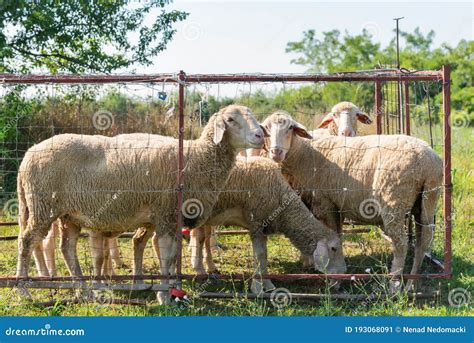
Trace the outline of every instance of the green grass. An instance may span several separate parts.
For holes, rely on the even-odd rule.
[[[474,171],[474,136],[472,128],[453,129],[453,171],[454,193],[453,201],[454,213],[453,236],[453,278],[449,280],[424,280],[419,287],[424,290],[438,290],[442,293],[438,299],[410,301],[405,295],[390,297],[386,280],[377,278],[367,281],[344,281],[340,291],[352,294],[365,294],[374,293],[388,297],[370,302],[326,300],[314,303],[293,302],[287,307],[280,309],[273,307],[269,301],[259,300],[208,300],[193,298],[189,306],[160,306],[154,301],[155,295],[151,292],[134,293],[116,292],[113,297],[122,299],[139,298],[148,300],[147,306],[116,305],[93,303],[71,304],[45,307],[22,300],[12,289],[0,289],[0,315],[25,315],[42,316],[49,315],[72,316],[160,316],[165,315],[252,316],[275,315],[279,316],[348,315],[474,315],[472,302],[459,308],[452,307],[447,300],[449,291],[455,288],[464,288],[474,297],[474,263],[473,259],[474,233]],[[381,236],[379,231],[375,229],[371,233],[345,236],[344,247],[350,272],[365,273],[367,268],[371,268],[370,272],[386,272],[391,259],[390,246]],[[222,236],[219,241],[227,248],[215,255],[215,262],[222,273],[250,272],[252,268],[251,244],[247,236]],[[285,273],[302,272],[302,267],[298,260],[298,253],[283,236],[274,236],[269,239],[269,272],[274,273]],[[192,296],[197,290],[216,291],[232,291],[247,292],[248,282],[231,282],[216,281],[203,285],[185,282],[184,287]],[[0,275],[14,275],[16,260],[16,241],[1,241],[0,246]],[[284,287],[294,292],[325,293],[329,291],[323,281],[300,281],[288,283],[275,281],[276,287]],[[73,297],[72,291],[32,290],[35,301],[59,300]],[[443,236],[441,211],[442,205],[440,201],[437,222],[437,231],[433,248],[436,256],[443,256]],[[86,239],[81,239],[78,251],[85,273],[91,273],[91,261]],[[148,246],[145,258],[145,273],[156,273],[158,267]],[[120,239],[121,250],[127,264],[131,265],[132,253],[130,239]],[[184,249],[184,267],[186,273],[191,273],[188,250]],[[414,128],[416,136],[427,138],[428,131],[424,128]],[[1,235],[16,234],[18,228],[1,228]],[[435,149],[440,152],[441,135],[435,131]],[[68,275],[62,259],[58,258],[60,274]],[[422,270],[435,272],[433,268],[425,261]],[[129,274],[130,270],[118,270],[118,274]],[[411,263],[410,258],[406,264],[408,269]]]

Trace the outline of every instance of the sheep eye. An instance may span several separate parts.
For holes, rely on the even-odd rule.
[[[334,252],[338,251],[337,250],[337,248],[335,247],[331,247],[331,250]]]
[[[225,120],[228,122],[233,122],[234,120],[230,117]]]

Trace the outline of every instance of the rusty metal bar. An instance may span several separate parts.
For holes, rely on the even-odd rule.
[[[60,84],[96,84],[119,83],[132,82],[130,83],[147,82],[177,82],[176,74],[161,74],[139,75],[86,75],[82,76],[78,75],[42,75],[28,74],[24,75],[0,73],[0,84],[47,84],[51,83]]]
[[[404,132],[403,124],[404,124],[402,109],[402,97],[401,92],[402,92],[401,88],[401,84],[402,84],[399,80],[396,84],[397,88],[397,107],[396,111],[397,115],[397,133],[399,134],[403,134]]]
[[[70,282],[46,281],[29,281],[25,282],[9,281],[0,281],[0,287],[23,287],[29,289],[74,289],[97,290],[136,291],[167,291],[170,287],[167,285],[163,285],[154,283],[150,284],[142,283],[144,284],[127,284],[113,283],[109,284],[101,283],[93,283],[87,284],[83,282],[78,282],[77,280]]]
[[[332,299],[333,300],[346,300],[369,301],[374,301],[393,297],[392,295],[370,294],[366,295],[362,294],[340,294],[336,293],[332,294],[318,294],[296,293],[287,293],[284,295],[293,300],[303,300],[316,301]],[[226,299],[270,299],[274,296],[270,293],[255,294],[253,293],[233,293],[203,292],[198,295],[199,298],[211,299],[209,298]],[[432,299],[440,296],[440,291],[435,291],[433,292],[427,292],[409,293],[407,294],[410,299]]]
[[[218,74],[213,75],[207,74],[199,74],[187,75],[186,82],[210,83],[211,82],[319,82],[342,81],[406,81],[410,80],[415,81],[434,81],[441,80],[442,76],[440,71],[428,71],[406,72],[394,70],[388,71],[372,71],[363,73],[359,72],[347,72],[332,74],[242,74],[236,74],[232,75]]]
[[[344,72],[332,74],[205,74],[194,74],[186,75],[185,83],[220,82],[301,82],[356,81],[437,81],[442,80],[442,73],[439,71],[418,71],[410,72],[395,70],[376,70],[364,72]],[[36,75],[32,74],[22,75],[0,73],[0,83],[7,84],[42,84],[46,83],[67,84],[92,84],[136,82],[172,82],[177,83],[181,82],[175,74],[133,75],[86,75],[82,76],[76,75]]]
[[[89,276],[73,277],[69,276],[51,277],[31,277],[27,278],[7,277],[0,277],[0,287],[10,287],[18,285],[24,286],[33,281],[69,281],[73,282],[84,281],[123,281],[176,279],[176,276],[165,276],[157,274],[151,274],[147,275],[125,275],[103,276]],[[261,278],[284,281],[305,280],[324,280],[331,279],[346,280],[369,279],[376,277],[387,278],[394,278],[389,274],[370,273],[363,274],[307,274],[263,274]],[[179,276],[180,279],[197,281],[210,279],[219,280],[249,280],[255,277],[255,273],[241,273],[237,274],[183,274]],[[404,279],[443,279],[450,278],[452,274],[442,273],[429,273],[425,274],[404,274],[400,277]]]
[[[443,105],[444,119],[443,123],[444,137],[444,212],[445,239],[444,260],[444,273],[450,275],[451,275],[452,250],[451,242],[452,236],[452,193],[451,167],[451,124],[450,87],[451,83],[450,74],[450,65],[443,65],[442,69],[443,81],[442,90],[443,88]]]
[[[378,135],[382,134],[382,101],[381,86],[381,82],[376,80],[375,85],[375,107],[376,121],[377,133]]]
[[[411,121],[410,114],[410,105],[409,96],[410,98],[409,89],[409,83],[404,81],[405,104],[405,121],[406,119],[405,125],[406,131],[405,129],[405,134],[407,135],[411,135],[411,126],[410,119]]]
[[[85,302],[94,303],[98,302],[102,304],[113,305],[119,305],[142,306],[146,306],[147,304],[146,300],[142,299],[120,299],[114,298],[106,299],[106,301],[98,301],[94,299],[83,299],[73,298],[75,299],[54,300],[42,302],[34,302],[33,304],[36,306],[48,307],[52,307],[60,305],[64,305],[65,306],[75,304],[82,304]]]
[[[185,75],[184,71],[180,71],[179,76],[180,84],[179,82],[178,101],[179,121],[178,152],[178,167],[177,182],[178,186],[177,199],[177,233],[176,231],[177,239],[176,273],[178,277],[178,282],[180,282],[179,277],[182,272],[182,240],[183,236],[182,234],[183,220],[182,215],[183,193],[183,188],[184,186],[183,181],[184,159],[184,89],[185,85],[184,84]]]

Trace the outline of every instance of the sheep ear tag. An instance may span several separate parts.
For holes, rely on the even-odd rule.
[[[220,116],[216,116],[215,122],[214,125],[214,136],[213,141],[216,145],[220,143],[222,141],[224,133],[226,129],[224,121],[222,117]]]

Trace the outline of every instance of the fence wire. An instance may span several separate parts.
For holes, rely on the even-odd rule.
[[[16,180],[20,164],[27,150],[37,143],[60,134],[98,135],[111,137],[137,132],[149,134],[140,149],[160,149],[149,144],[155,134],[179,138],[179,106],[178,83],[162,78],[155,82],[138,83],[120,82],[109,85],[73,85],[55,84],[51,77],[52,84],[31,85],[19,84],[1,86],[0,111],[3,128],[0,134],[0,208],[3,222],[17,222],[19,213]],[[186,83],[184,102],[184,139],[189,140],[198,138],[210,117],[222,107],[234,103],[248,106],[258,120],[262,121],[276,110],[284,110],[309,129],[316,129],[322,119],[330,110],[331,105],[324,103],[318,95],[320,88],[329,84],[343,91],[345,98],[340,100],[361,101],[359,105],[374,121],[369,125],[359,124],[359,135],[377,134],[373,81],[309,83],[295,82],[241,82],[242,76],[231,76],[223,82],[200,82],[198,75]],[[410,124],[411,135],[426,140],[440,156],[446,143],[443,132],[442,87],[441,81],[410,81],[405,88],[398,81],[382,81],[382,134],[407,134],[407,123]],[[254,274],[255,263],[250,236],[236,225],[213,225],[208,249],[212,254],[212,258],[193,249],[196,239],[185,235],[182,252],[182,274],[194,275],[207,272],[227,275]],[[374,222],[360,226],[371,230],[368,234],[356,235],[349,232],[344,237],[344,248],[348,269],[348,278],[353,274],[388,274],[390,265],[392,246],[378,227],[382,224]],[[130,232],[117,238],[106,238],[98,247],[89,241],[90,231],[82,230],[83,234],[78,241],[77,255],[84,275],[98,274],[94,264],[95,249],[105,249],[108,263],[103,263],[102,274],[132,275],[134,252],[131,238],[135,232]],[[120,202],[120,194],[148,192],[160,202],[174,201],[177,193],[176,185],[171,181],[172,186],[165,189],[114,189],[100,188],[85,191],[78,189],[63,191],[70,197],[89,196],[98,197],[100,205],[89,209],[97,217],[111,215],[122,205],[122,211],[139,211],[138,207]],[[314,272],[300,261],[300,252],[284,234],[275,234],[268,237],[268,274],[310,274]],[[237,187],[202,189],[202,193],[226,194],[237,203],[236,207],[242,208],[256,195],[272,200],[273,196],[282,196],[262,180]],[[0,273],[1,277],[14,277],[16,271],[18,226],[1,226]],[[301,193],[323,192],[336,198],[360,192],[385,192],[370,185],[349,189],[338,183],[324,183],[319,187],[306,187],[298,189]],[[54,258],[54,276],[68,276],[68,269],[61,254],[60,234],[51,232],[41,244],[53,246],[55,253],[44,257],[48,267]],[[445,247],[445,226],[443,220],[443,206],[440,198],[436,211],[435,234],[431,247],[437,255],[442,255]],[[143,275],[159,274],[160,266],[151,239],[147,242],[143,259]],[[359,148],[339,147],[343,154],[363,154],[372,148],[383,154],[400,154],[402,149],[392,150],[376,146]],[[400,194],[411,191],[415,185],[418,169],[414,167],[405,171],[413,177],[413,183],[399,188]],[[175,180],[178,172],[177,159],[166,171],[170,180]],[[198,149],[184,149],[185,162],[203,152]],[[343,229],[348,230],[360,227],[357,220],[345,220]],[[196,178],[212,177],[212,170],[202,169],[192,176]],[[353,165],[350,172],[365,174],[373,171]],[[337,211],[343,217],[351,217],[353,210],[342,207]],[[132,169],[127,177],[134,174],[147,175],[151,170]],[[375,166],[377,173],[397,172],[396,167],[387,169]],[[251,220],[262,209],[256,208],[244,214]],[[118,143],[110,149],[137,149],[131,142],[128,148]],[[437,273],[437,268],[424,265],[423,273]],[[307,170],[315,179],[319,177],[321,170]],[[301,169],[309,168],[311,161],[302,161]],[[29,275],[39,275],[31,263]],[[409,273],[411,265],[407,259],[404,272]],[[407,222],[403,228],[408,233],[411,224]],[[318,168],[340,168],[324,164]],[[202,260],[196,271],[197,256]],[[70,170],[72,174],[82,172],[95,172]],[[273,75],[276,80],[285,75]],[[328,148],[323,145],[318,148],[322,151]],[[412,147],[404,147],[408,153]],[[28,196],[43,196],[39,193]],[[316,138],[312,143],[318,146]]]

